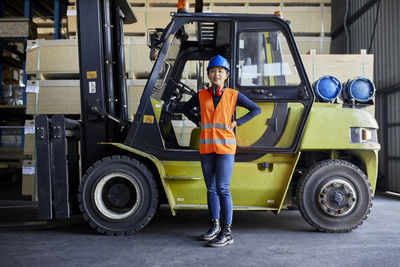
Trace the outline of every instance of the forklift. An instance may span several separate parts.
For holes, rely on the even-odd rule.
[[[36,145],[38,200],[38,218],[49,221],[70,218],[72,214],[81,213],[87,222],[100,233],[108,235],[132,235],[150,222],[159,206],[167,203],[173,216],[180,210],[207,209],[206,188],[203,179],[198,148],[200,127],[186,119],[182,112],[184,104],[199,91],[208,87],[205,69],[210,58],[220,54],[229,60],[231,70],[228,87],[238,90],[261,107],[262,113],[249,122],[235,129],[237,149],[231,183],[231,193],[235,210],[272,211],[278,215],[282,209],[297,208],[308,223],[320,232],[349,232],[361,225],[370,212],[376,186],[379,144],[377,140],[377,122],[364,108],[367,104],[355,101],[351,103],[325,102],[317,99],[306,73],[288,21],[274,14],[219,14],[202,12],[202,1],[196,1],[196,12],[190,14],[187,3],[178,3],[179,11],[171,14],[171,21],[165,28],[148,30],[149,55],[154,64],[133,119],[129,120],[125,65],[123,23],[134,23],[136,19],[128,0],[77,0],[81,101],[81,120],[73,120],[60,115],[41,115],[36,118]],[[235,116],[242,117],[247,111],[238,107]],[[191,112],[198,117],[200,112],[195,107]]]

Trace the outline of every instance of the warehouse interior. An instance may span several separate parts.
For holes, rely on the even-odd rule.
[[[73,0],[5,0],[0,3],[0,142],[0,202],[6,206],[13,201],[24,207],[29,201],[38,202],[35,132],[35,118],[43,114],[62,114],[67,118],[77,120],[81,119],[80,84],[81,77],[79,66],[77,11],[77,3]],[[400,8],[400,2],[392,0],[226,0],[204,0],[203,12],[219,13],[272,14],[279,10],[288,21],[311,85],[326,75],[332,75],[343,83],[360,76],[367,78],[375,84],[376,91],[371,105],[365,107],[376,119],[379,125],[378,138],[380,144],[377,191],[400,192],[400,181],[397,174],[400,170],[400,66],[399,53],[400,35],[396,25],[400,25],[400,19],[396,13]],[[164,28],[171,19],[170,12],[176,12],[176,0],[129,0],[137,19],[136,23],[124,25],[125,78],[128,95],[128,119],[133,120],[140,103],[142,93],[151,73],[154,61],[149,58],[150,49],[148,45],[149,29]],[[196,4],[190,3],[189,11],[194,12]],[[182,129],[182,143],[187,141]],[[185,78],[190,81],[190,70]]]

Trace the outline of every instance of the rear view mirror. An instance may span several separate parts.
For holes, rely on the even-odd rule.
[[[161,38],[163,31],[164,30],[160,28],[157,28],[153,29],[149,29],[147,34],[148,38],[147,40],[147,44],[150,48],[150,53],[149,57],[152,61],[156,59],[157,57],[157,52],[156,50],[160,48],[162,42]]]

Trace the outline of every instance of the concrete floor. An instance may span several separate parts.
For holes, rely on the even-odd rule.
[[[278,217],[269,212],[235,212],[233,231],[235,244],[222,248],[210,248],[205,246],[205,242],[196,239],[207,227],[207,211],[181,211],[174,218],[166,208],[161,208],[154,219],[144,229],[132,236],[124,237],[110,237],[97,234],[79,217],[47,230],[4,231],[0,232],[0,266],[175,266],[364,266],[400,266],[400,197],[380,193],[374,200],[372,211],[368,219],[357,229],[350,233],[338,234],[330,234],[317,232],[306,223],[298,211],[284,209]]]

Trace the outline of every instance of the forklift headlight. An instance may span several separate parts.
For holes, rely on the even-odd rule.
[[[350,130],[350,142],[353,143],[373,143],[377,142],[377,129],[373,128],[352,127],[351,127]]]

